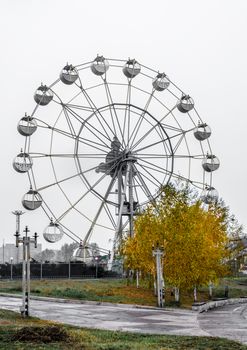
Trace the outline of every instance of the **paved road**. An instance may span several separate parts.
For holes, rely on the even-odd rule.
[[[72,303],[67,302],[65,303],[51,301],[31,300],[31,314],[40,318],[84,327],[126,331],[155,334],[191,335],[196,336],[217,336],[224,337],[240,341],[247,344],[247,305],[235,305],[219,308],[199,315],[196,311],[176,309],[135,308],[128,306],[118,306]],[[22,301],[18,298],[0,296],[0,308],[3,308],[18,311]]]
[[[56,321],[79,326],[86,327],[104,329],[127,331],[146,333],[163,334],[192,335],[208,335],[207,332],[201,330],[197,318],[197,313],[189,310],[173,309],[163,309],[137,308],[122,306],[96,305],[73,303],[64,303],[47,301],[31,300],[31,315],[44,319]],[[22,300],[18,298],[0,296],[0,308],[3,308],[18,311]]]
[[[214,336],[224,337],[230,339],[239,341],[247,345],[247,303],[241,304],[229,305],[211,310],[198,315],[198,319],[201,329],[205,331]]]

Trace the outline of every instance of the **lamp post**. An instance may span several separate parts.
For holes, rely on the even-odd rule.
[[[237,258],[234,258],[234,276],[237,277]]]
[[[15,236],[19,235],[20,233],[20,216],[24,214],[25,213],[21,210],[16,210],[12,212],[16,217],[16,232]],[[17,263],[19,263],[19,249],[17,249]],[[16,247],[18,247],[17,242],[16,243]]]
[[[13,257],[10,257],[10,279],[13,280]]]
[[[71,279],[71,258],[70,256],[68,263],[68,276],[69,274],[68,278]]]
[[[30,247],[31,243],[33,243],[35,248],[37,248],[37,238],[38,236],[36,232],[34,233],[34,237],[32,238],[28,236],[28,232],[30,232],[27,226],[26,226],[24,231],[25,235],[21,238],[19,233],[17,230],[15,235],[16,239],[16,247],[19,247],[20,242],[21,243],[23,244],[23,255],[22,276],[22,286],[23,296],[22,300],[23,302],[21,308],[21,314],[24,318],[25,317],[29,316],[29,310],[30,288]]]
[[[96,267],[95,276],[96,280],[98,277],[98,256],[96,256],[95,259],[95,269]]]
[[[153,255],[155,258],[156,262],[157,290],[157,306],[162,308],[164,305],[164,290],[163,292],[164,287],[164,283],[162,269],[161,258],[163,257],[164,253],[164,249],[157,244],[155,249],[153,246]]]

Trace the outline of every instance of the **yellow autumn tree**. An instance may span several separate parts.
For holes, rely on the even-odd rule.
[[[224,207],[212,205],[206,211],[202,206],[200,202],[194,198],[194,196],[187,187],[179,190],[174,185],[169,185],[164,188],[158,200],[147,208],[135,221],[135,233],[133,238],[127,238],[123,244],[123,252],[125,259],[125,267],[141,271],[144,273],[155,274],[155,263],[152,254],[152,247],[157,244],[164,247],[163,269],[165,281],[175,287],[186,290],[196,286],[206,284],[210,281],[214,281],[226,272],[226,265],[222,264],[228,254],[227,245],[228,241],[227,232],[227,213]]]

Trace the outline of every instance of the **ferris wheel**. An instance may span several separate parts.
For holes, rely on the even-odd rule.
[[[31,114],[27,114],[19,121],[18,128],[19,133],[24,136],[24,146],[13,162],[14,169],[20,173],[28,173],[28,186],[22,200],[23,207],[29,210],[36,210],[41,207],[48,218],[50,222],[44,232],[44,238],[49,242],[56,242],[65,234],[77,241],[82,241],[84,248],[90,240],[99,242],[105,248],[110,238],[117,245],[126,231],[132,236],[134,218],[148,203],[152,202],[158,197],[163,186],[174,180],[182,180],[194,186],[200,191],[202,200],[207,204],[218,199],[218,194],[212,183],[212,173],[219,168],[219,159],[213,154],[209,141],[211,133],[210,127],[201,119],[190,96],[176,85],[167,75],[141,64],[134,59],[123,60],[97,56],[94,60],[74,66],[70,64],[65,65],[57,79],[50,85],[41,84],[34,93],[35,106]]]

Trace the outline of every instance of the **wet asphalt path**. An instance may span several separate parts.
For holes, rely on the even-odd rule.
[[[213,336],[222,337],[242,342],[242,343],[247,344],[247,303],[243,304],[228,305],[223,307],[217,308],[204,313],[198,314],[198,318],[199,324],[201,329]]]
[[[175,309],[137,308],[129,306],[109,305],[102,304],[100,305],[88,303],[83,304],[79,303],[62,302],[42,300],[31,300],[31,305],[30,314],[39,318],[73,325],[83,327],[133,332],[155,334],[187,335],[196,336],[213,336],[224,337],[242,342],[247,344],[247,304],[226,306],[222,307],[200,314],[194,311],[181,309]],[[16,311],[20,311],[21,299],[14,297],[6,297],[0,296],[0,308]]]

